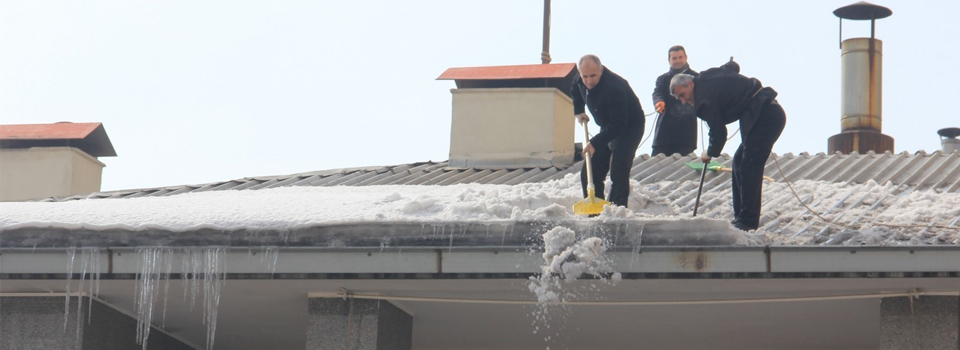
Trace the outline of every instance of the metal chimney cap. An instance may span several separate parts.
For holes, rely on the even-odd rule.
[[[892,11],[888,8],[862,1],[836,9],[833,13],[838,17],[843,19],[858,20],[871,20],[885,18],[892,15]]]
[[[955,127],[940,129],[937,133],[942,137],[951,138],[955,138],[959,136],[960,136],[960,128]]]

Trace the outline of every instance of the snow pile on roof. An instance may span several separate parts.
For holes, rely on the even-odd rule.
[[[188,231],[200,228],[286,230],[326,224],[365,222],[425,222],[548,221],[578,219],[571,211],[571,205],[582,198],[577,175],[569,175],[560,180],[516,185],[388,186],[342,187],[290,187],[249,191],[222,191],[191,193],[164,197],[83,200],[62,202],[0,202],[0,230],[24,227],[55,227],[73,229],[112,229]],[[799,181],[791,188],[785,183],[764,183],[764,203],[760,229],[750,234],[753,244],[960,244],[956,221],[960,220],[960,194],[922,191],[875,183],[851,184]],[[633,184],[629,208],[609,208],[595,220],[690,220],[697,183],[665,181],[651,185]],[[704,188],[699,217],[732,220],[729,187]],[[814,212],[828,220],[845,226],[829,225]],[[813,212],[804,207],[795,197],[800,197]]]

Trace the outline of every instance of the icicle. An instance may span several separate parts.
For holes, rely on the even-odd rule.
[[[206,262],[204,269],[204,322],[207,326],[207,349],[212,350],[214,346],[215,335],[217,320],[217,314],[220,297],[221,288],[225,277],[225,270],[223,264],[225,253],[223,249],[218,248],[216,249],[209,249],[205,251]]]
[[[184,302],[186,302],[188,291],[191,295],[191,312],[198,296],[202,291],[203,322],[207,327],[207,350],[213,349],[220,295],[225,274],[224,260],[226,251],[222,248],[208,249],[188,249],[178,250],[183,255],[180,268],[184,291]],[[168,300],[170,278],[175,251],[167,248],[142,248],[137,250],[140,265],[137,271],[137,281],[135,295],[135,311],[137,319],[137,343],[146,350],[153,319],[154,306],[159,302],[160,294],[163,293],[163,307],[161,327],[165,327],[165,319]],[[266,255],[275,265],[278,253],[275,247],[271,252]],[[163,291],[159,290],[161,279],[163,280]]]
[[[152,324],[154,307],[159,297],[159,293],[158,291],[160,278],[161,274],[160,267],[163,266],[162,260],[163,254],[167,249],[154,249],[154,252],[151,257],[151,295],[149,312],[149,316],[147,319],[147,324],[148,328]]]
[[[448,252],[452,252],[453,243],[454,239],[454,234],[453,230],[452,230],[449,237],[449,241]]]
[[[504,226],[503,231],[501,237],[501,246],[504,246],[505,242],[505,238],[507,231],[507,226]]]
[[[134,306],[134,310],[137,316],[138,323],[137,326],[137,344],[141,344],[142,334],[142,328],[141,321],[143,318],[142,297],[143,291],[143,280],[144,282],[143,272],[145,268],[144,257],[145,253],[145,249],[137,249],[138,267],[136,277]]]
[[[76,327],[75,344],[79,345],[80,334],[82,315],[82,295],[89,262],[90,262],[90,250],[81,251],[81,264],[80,262],[81,272],[78,288],[78,299],[76,317]]]
[[[272,254],[272,260],[270,264],[271,271],[271,275],[272,277],[275,273],[276,268],[279,256],[279,248],[275,247],[272,248],[271,256]]]
[[[165,268],[162,272],[164,275],[164,295],[161,328],[165,328],[165,320],[168,301],[169,291],[170,275],[172,268],[172,262],[173,250],[166,249],[164,253],[165,259]]]
[[[147,256],[151,251],[148,249],[137,249],[139,265],[137,276],[137,283],[134,306],[137,316],[137,344],[141,344],[145,348],[145,340],[147,337],[144,330],[143,323],[145,315],[145,300],[144,296],[148,287],[146,282],[149,280],[148,269]]]
[[[191,288],[191,296],[190,309],[192,312],[195,306],[199,288],[198,281],[200,270],[203,265],[202,256],[202,252],[194,250],[190,250],[191,260],[191,266],[192,270],[190,282]]]
[[[271,275],[275,273],[277,262],[279,255],[279,247],[263,247],[261,254],[261,263],[265,263],[271,271]]]
[[[92,280],[89,285],[88,290],[88,324],[90,324],[92,316],[92,300],[99,295],[100,275],[100,266],[101,258],[99,249],[91,249],[91,256],[93,260],[93,270],[91,273]]]
[[[137,312],[138,326],[137,340],[138,344],[142,345],[143,350],[147,350],[147,342],[152,325],[153,307],[156,301],[158,294],[156,290],[157,283],[160,275],[157,268],[159,258],[161,258],[162,249],[151,248],[146,249],[138,249],[141,264],[139,285],[136,301],[135,308]]]
[[[71,250],[67,252],[68,256],[67,273],[67,278],[65,296],[64,322],[63,331],[65,333],[67,326],[69,317],[70,295],[72,278],[76,251],[75,249],[71,249]]]
[[[189,261],[190,257],[189,250],[183,249],[180,253],[184,256],[181,260],[181,280],[183,288],[183,299],[184,305],[187,301],[188,289],[188,277],[190,269],[189,268]]]

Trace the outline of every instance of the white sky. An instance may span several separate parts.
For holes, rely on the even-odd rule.
[[[158,229],[181,231],[201,228],[287,230],[325,224],[367,222],[406,222],[445,223],[454,222],[501,223],[521,220],[552,221],[573,220],[572,204],[582,199],[578,175],[570,174],[562,179],[545,182],[514,185],[384,186],[288,187],[250,191],[225,191],[190,193],[172,196],[119,199],[100,199],[59,202],[0,202],[0,230],[22,227],[51,227],[99,229]],[[748,234],[742,241],[747,244],[820,244],[833,237],[846,244],[892,245],[907,244],[960,244],[960,230],[891,227],[878,225],[934,225],[960,227],[960,194],[916,191],[900,195],[898,186],[872,183],[851,185],[803,180],[793,184],[799,196],[808,200],[814,211],[853,228],[827,231],[821,238],[813,239],[825,225],[799,203],[786,183],[765,183],[761,230]],[[672,201],[678,188],[689,188],[696,183],[666,181],[647,185],[633,184],[628,209],[610,207],[595,220],[673,221],[691,231],[718,227],[704,220],[721,220],[724,224],[732,218],[729,189],[704,190],[700,215],[692,218],[692,209],[681,208],[692,200],[687,196]],[[729,231],[716,234],[740,232],[729,226]],[[846,230],[842,239],[835,235]]]
[[[529,64],[541,62],[542,0],[436,1],[88,1],[3,1],[0,10],[0,124],[102,121],[120,157],[105,157],[103,190],[204,183],[253,176],[286,174],[335,168],[447,160],[449,148],[452,81],[433,80],[448,67]],[[598,54],[607,66],[630,81],[647,112],[653,111],[650,96],[655,78],[667,69],[666,49],[675,43],[686,46],[692,67],[699,70],[721,64],[734,55],[745,73],[778,90],[789,120],[775,153],[826,152],[827,138],[840,131],[840,51],[838,45],[838,20],[831,11],[856,1],[686,1],[682,7],[671,1],[553,1],[551,53],[555,63],[574,62],[585,53]],[[952,64],[960,54],[960,2],[887,0],[878,3],[893,10],[893,16],[877,21],[877,37],[884,41],[883,74],[883,132],[895,138],[897,151],[939,150],[938,128],[960,126],[952,105],[960,73]],[[844,20],[844,38],[869,36],[869,22]],[[733,139],[724,151],[731,154],[740,141]],[[650,152],[650,140],[638,152]]]

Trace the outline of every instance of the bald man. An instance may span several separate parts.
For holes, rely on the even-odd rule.
[[[635,155],[644,131],[645,117],[639,100],[627,81],[601,64],[600,59],[594,55],[586,55],[579,60],[578,67],[580,75],[573,85],[571,91],[574,104],[574,113],[578,122],[591,120],[586,113],[587,108],[600,129],[584,146],[584,157],[591,157],[594,184],[597,197],[605,199],[604,182],[609,171],[612,184],[609,195],[609,200],[612,204],[627,207],[630,190],[629,177]],[[581,180],[584,196],[587,196],[587,176],[585,166],[581,172]]]

